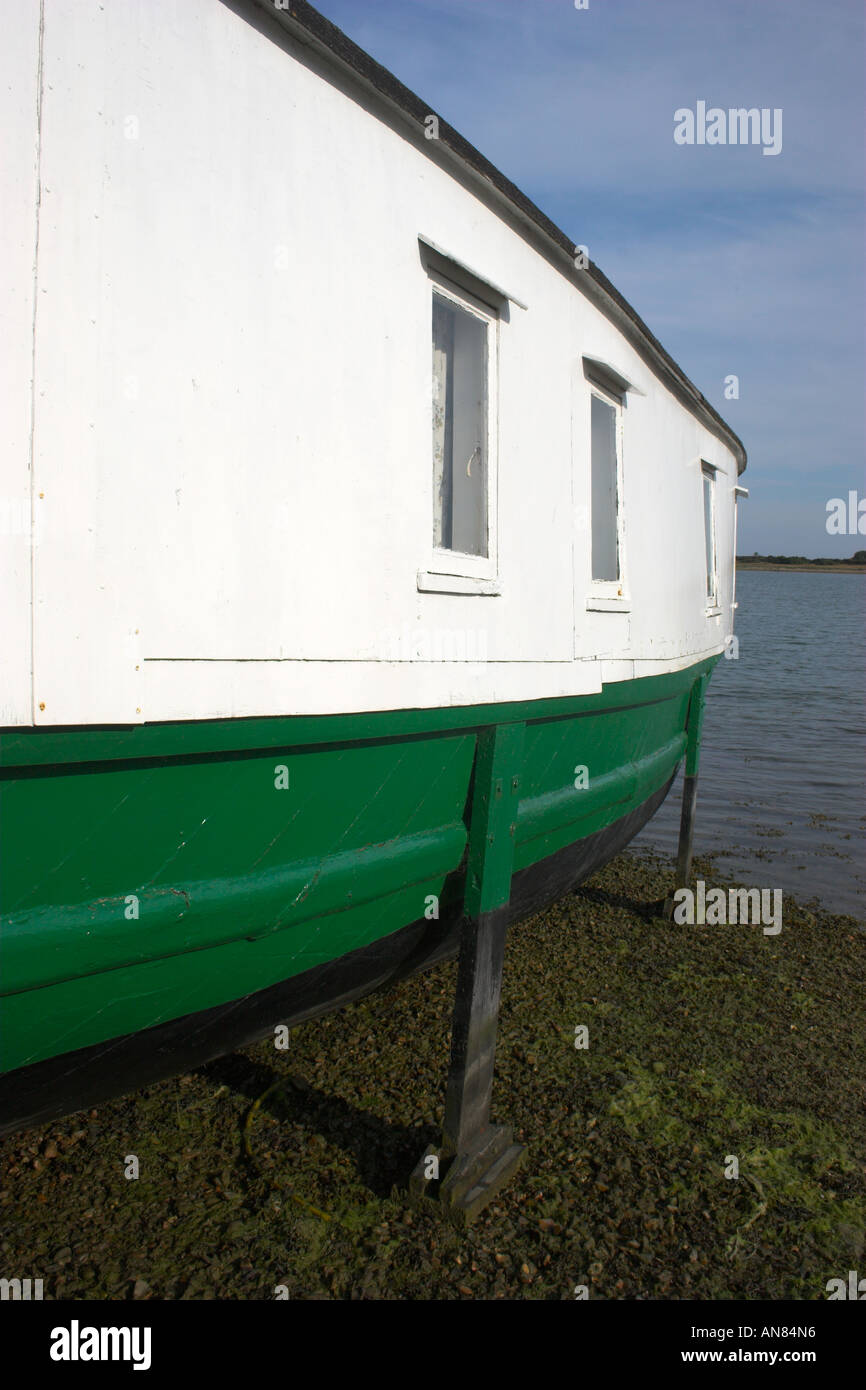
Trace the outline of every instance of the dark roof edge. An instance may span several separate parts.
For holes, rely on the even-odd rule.
[[[440,116],[306,0],[285,0],[285,8],[278,8],[276,0],[250,0],[258,9],[266,12],[294,38],[308,44],[333,63],[349,73],[422,129],[427,115],[438,115],[438,140],[429,142],[446,151],[499,196],[521,220],[530,224],[558,254],[559,269],[576,287],[582,287],[596,304],[642,352],[643,357],[683,404],[734,452],[739,474],[746,468],[746,450],[738,437],[672,358],[637,313],[591,259],[586,269],[575,269],[574,261],[578,246],[488,160]]]

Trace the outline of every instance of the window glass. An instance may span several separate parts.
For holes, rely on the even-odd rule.
[[[488,555],[487,514],[487,396],[488,326],[484,320],[465,311],[442,295],[433,294],[433,468],[434,546],[479,557]]]
[[[706,596],[708,601],[713,602],[715,598],[715,548],[713,502],[713,495],[714,479],[712,473],[705,469],[703,473],[703,490],[706,570]]]
[[[596,581],[616,581],[620,578],[619,567],[617,512],[617,409],[593,393],[591,399],[591,493],[592,515],[592,578]]]

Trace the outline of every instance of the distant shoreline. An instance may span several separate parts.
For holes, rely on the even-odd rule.
[[[787,564],[778,563],[760,559],[754,560],[738,558],[736,562],[737,571],[752,570],[779,571],[807,571],[841,573],[866,573],[866,564],[839,561],[831,563],[818,561],[809,561]]]

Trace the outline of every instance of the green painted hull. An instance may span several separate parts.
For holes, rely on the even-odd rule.
[[[514,837],[514,872],[526,869],[628,816],[668,783],[684,754],[686,717],[692,685],[714,665],[714,658],[677,673],[608,685],[596,696],[505,705],[323,717],[236,720],[109,729],[11,731],[0,736],[0,907],[0,1071],[8,1072],[242,998],[358,951],[429,915],[434,895],[442,915],[461,911],[472,779],[479,728],[525,721],[523,767]],[[575,768],[587,766],[589,785],[575,788]]]

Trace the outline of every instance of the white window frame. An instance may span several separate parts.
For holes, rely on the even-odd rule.
[[[734,509],[732,533],[732,550],[731,554],[732,576],[731,598],[732,622],[733,626],[733,616],[738,606],[736,598],[736,565],[738,521],[738,506],[740,497],[748,499],[749,495],[749,489],[736,484],[733,488],[734,502]]]
[[[718,468],[701,458],[700,465],[701,487],[701,508],[704,563],[703,568],[703,579],[705,595],[705,612],[707,616],[718,616],[722,611],[719,601],[719,576],[717,510]],[[710,499],[710,518],[712,546],[712,595],[706,595],[706,517],[704,503],[704,480],[709,480],[711,484]]]
[[[596,396],[615,410],[617,556],[618,560],[619,578],[615,580],[597,580],[592,577],[592,529],[591,430],[590,425],[589,518],[589,560],[591,585],[586,604],[588,610],[629,612],[631,604],[627,581],[625,539],[624,472],[623,464],[624,420],[624,398],[606,389],[593,380],[588,380],[590,412],[591,419],[591,396]]]
[[[461,310],[481,320],[487,327],[487,379],[486,383],[487,471],[486,505],[487,509],[487,556],[477,556],[436,547],[432,542],[433,522],[433,474],[431,457],[432,437],[428,434],[429,443],[425,465],[427,472],[429,505],[427,510],[431,541],[426,567],[417,573],[418,589],[432,592],[494,594],[500,593],[498,568],[498,395],[500,314],[467,291],[452,284],[442,275],[429,272],[429,331],[432,335],[433,294],[448,300]],[[432,398],[432,347],[428,350],[430,388],[428,398]]]

